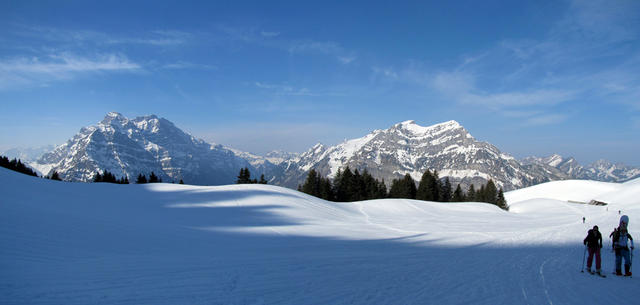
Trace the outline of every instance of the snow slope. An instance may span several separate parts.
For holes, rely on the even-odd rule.
[[[617,209],[630,216],[631,235],[640,236],[634,221],[639,213],[640,181],[617,184],[582,181],[557,182],[506,193],[512,212],[507,212],[483,203],[438,203],[409,200],[379,200],[350,203],[330,203],[289,189],[266,185],[237,185],[210,187],[164,184],[128,185],[67,183],[28,177],[0,168],[0,304],[633,304],[640,295],[637,278],[598,278],[580,272],[583,251],[582,240],[588,228],[598,224],[606,237],[619,220]],[[612,203],[607,207],[570,203],[565,200],[589,200],[594,198]],[[606,245],[603,251],[603,268],[608,274],[612,268],[613,256]]]

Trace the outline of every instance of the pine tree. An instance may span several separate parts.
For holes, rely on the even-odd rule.
[[[352,196],[354,188],[353,174],[348,166],[344,170],[340,175],[339,179],[334,180],[334,184],[336,196],[336,201],[341,202],[347,202],[351,201]]]
[[[311,169],[307,175],[305,182],[302,186],[302,192],[316,197],[320,197],[320,183],[318,175],[315,169]]]
[[[158,175],[157,177],[153,171],[152,171],[149,177],[149,178],[148,182],[151,183],[156,183],[160,182],[158,178]]]
[[[461,202],[465,201],[465,195],[459,183],[453,193],[451,201],[454,202]]]
[[[437,174],[437,170],[432,173],[427,169],[424,174],[423,174],[416,192],[416,199],[420,200],[431,201],[440,201],[440,188],[441,188]]]
[[[308,174],[304,184],[298,187],[298,190],[313,196],[330,201],[336,199],[333,193],[333,189],[330,179],[326,178],[320,176],[315,169],[311,169]]]
[[[375,199],[386,198],[386,187],[385,185],[384,194],[382,194],[380,182],[376,179],[374,179],[372,175],[368,172],[366,167],[362,174],[362,179],[364,187],[364,199],[368,200]]]
[[[239,184],[248,184],[252,183],[252,180],[250,178],[250,172],[248,168],[246,167],[242,169],[241,168],[239,175],[238,174],[236,183]]]
[[[468,189],[466,197],[466,201],[475,201],[477,200],[476,196],[476,192],[474,184],[471,184]]]
[[[491,178],[487,183],[484,189],[484,202],[490,203],[493,204],[497,204],[498,198],[498,191],[495,184]]]
[[[416,200],[434,201],[433,195],[433,191],[429,188],[432,187],[431,180],[433,180],[432,174],[428,168],[423,174],[419,183],[416,194]]]
[[[258,182],[260,184],[266,184],[268,183],[264,176],[264,174],[261,174],[260,179]]]
[[[15,158],[10,161],[9,160],[6,156],[3,156],[0,160],[0,166],[4,167],[11,170],[32,176],[38,177],[38,174],[33,170],[27,166],[23,164],[20,160]]]
[[[139,174],[139,175],[136,181],[137,184],[144,184],[148,183],[146,176],[142,174]]]
[[[505,198],[504,195],[502,188],[500,188],[498,193],[496,205],[501,208],[505,210],[507,210],[509,209]]]
[[[401,179],[394,179],[392,183],[391,188],[389,192],[389,198],[397,198],[416,199],[416,195],[417,189],[414,181],[408,173]]]
[[[50,178],[52,180],[62,181],[62,180],[59,176],[58,172],[56,171],[54,171]]]
[[[449,177],[446,177],[442,186],[440,194],[440,198],[439,201],[443,202],[447,202],[451,201],[452,193],[452,187],[450,182]]]
[[[374,198],[378,199],[387,198],[388,196],[387,187],[384,181],[384,179],[378,183],[378,192],[376,197]]]
[[[93,182],[96,183],[103,182],[103,178],[101,174],[99,173],[101,172],[97,172],[94,177]]]
[[[367,192],[366,187],[363,176],[360,173],[358,169],[355,169],[354,172],[351,188],[352,193],[350,197],[350,201],[359,201],[367,199]]]
[[[335,196],[333,192],[333,188],[331,182],[328,178],[322,177],[320,179],[320,185],[319,190],[320,194],[320,198],[330,201],[334,201],[335,200]]]
[[[482,202],[486,202],[486,193],[485,189],[486,185],[481,185],[480,189],[476,192],[475,200],[473,201]]]

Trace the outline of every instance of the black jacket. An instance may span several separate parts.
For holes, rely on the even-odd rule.
[[[602,236],[600,232],[599,231],[595,231],[596,234],[593,234],[593,229],[589,229],[587,237],[584,239],[583,243],[589,247],[590,248],[602,248]]]

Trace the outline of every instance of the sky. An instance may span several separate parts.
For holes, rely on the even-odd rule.
[[[85,126],[96,124],[109,112],[116,111],[130,118],[152,114],[165,118],[200,139],[259,154],[277,150],[302,153],[318,142],[330,146],[409,119],[424,127],[455,119],[477,139],[491,143],[517,158],[561,154],[587,164],[602,159],[640,167],[640,1],[597,0],[573,1],[365,1],[146,1],[0,1],[0,151],[12,148],[62,144]]]

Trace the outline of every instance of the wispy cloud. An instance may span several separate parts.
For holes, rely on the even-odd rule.
[[[262,32],[260,32],[263,37],[267,37],[271,38],[272,37],[276,37],[280,35],[280,32],[260,31]]]
[[[524,124],[530,126],[561,123],[566,120],[569,114],[560,114],[564,104],[573,103],[615,103],[628,105],[635,111],[640,110],[640,75],[635,71],[640,64],[640,53],[637,47],[637,39],[640,35],[640,1],[579,1],[570,1],[566,14],[543,37],[535,39],[503,40],[486,49],[463,55],[456,65],[434,69],[432,65],[411,62],[400,68],[372,68],[372,80],[402,82],[421,87],[459,105],[476,106],[512,118],[518,118]]]
[[[286,51],[290,54],[320,54],[332,57],[338,62],[345,65],[350,64],[359,59],[355,51],[347,49],[337,42],[331,41],[318,41],[310,39],[290,39],[280,32],[264,30],[257,27],[244,27],[224,25],[219,25],[215,28],[220,36],[214,39],[222,39],[227,46],[234,44],[228,42],[241,42],[247,44]]]
[[[178,62],[166,64],[162,65],[162,68],[165,69],[175,70],[190,69],[213,70],[217,70],[218,68],[217,66],[213,65],[209,65],[197,64],[189,62],[182,61],[178,61]]]
[[[261,82],[255,82],[255,86],[261,89],[265,89],[270,90],[274,92],[278,95],[304,96],[311,96],[315,95],[306,88],[295,88],[289,85],[284,85],[272,84]]]
[[[82,73],[109,72],[128,72],[141,70],[141,66],[131,61],[122,55],[116,54],[109,54],[91,58],[82,57],[66,53],[61,54],[54,54],[43,57],[18,57],[0,60],[0,88],[10,88],[15,85],[30,85],[38,83],[43,83],[72,78]]]
[[[161,30],[137,32],[122,34],[111,33],[89,30],[68,29],[52,27],[16,25],[13,34],[21,37],[77,46],[81,44],[102,45],[131,44],[137,44],[155,46],[165,46],[185,44],[194,38],[194,34],[187,32],[175,30]]]
[[[550,114],[544,112],[556,105],[570,101],[576,98],[577,92],[567,89],[528,88],[519,91],[488,92],[478,88],[473,74],[458,72],[441,72],[431,77],[431,86],[447,98],[459,104],[475,106],[497,112],[507,117],[524,119],[524,124],[529,126],[555,124],[564,121],[566,115]]]
[[[172,30],[164,30],[160,31],[153,31],[149,33],[145,33],[134,37],[117,37],[106,40],[105,43],[114,44],[143,44],[155,46],[164,46],[181,45],[186,43],[194,37],[194,35],[187,32]]]
[[[372,77],[375,80],[382,78],[396,80],[399,78],[398,74],[393,68],[387,67],[382,67],[374,66],[370,68],[373,74]]]
[[[304,53],[317,53],[332,56],[336,58],[340,62],[344,64],[349,64],[357,59],[355,52],[349,51],[344,48],[338,43],[330,41],[321,42],[317,41],[309,41],[298,41],[294,42],[290,45],[288,49],[289,53],[293,54]]]

